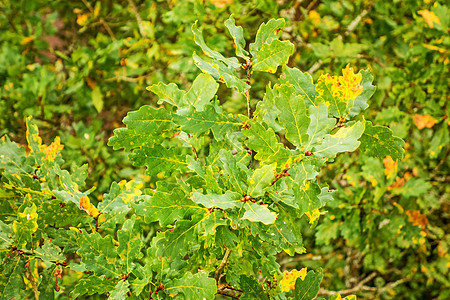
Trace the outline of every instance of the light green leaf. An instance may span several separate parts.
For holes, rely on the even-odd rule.
[[[120,280],[116,285],[112,291],[110,293],[108,300],[124,300],[129,297],[127,295],[127,294],[129,291],[129,284],[128,280]]]
[[[191,156],[186,156],[186,160],[188,164],[188,168],[195,172],[201,177],[205,180],[206,189],[211,191],[216,194],[221,193],[222,189],[220,188],[212,170],[212,166],[210,164],[206,169],[206,170],[201,166],[200,162]]]
[[[205,105],[209,103],[216,93],[218,89],[219,85],[216,81],[211,75],[202,73],[197,76],[197,77],[194,81],[189,91],[185,95],[183,100],[184,104],[189,105],[195,107],[197,111],[201,111]]]
[[[185,161],[185,157],[177,153],[179,149],[173,148],[168,149],[164,147],[159,145],[155,145],[154,147],[143,147],[140,149],[136,149],[133,153],[129,155],[130,160],[134,166],[147,166],[147,171],[145,172],[149,175],[155,175],[161,172],[169,172],[173,170],[179,170],[188,165]]]
[[[318,105],[315,99],[318,94],[316,91],[314,83],[312,78],[310,74],[305,72],[302,72],[296,68],[290,68],[285,65],[283,67],[283,72],[284,76],[281,76],[280,81],[283,84],[292,84],[300,95],[305,95],[305,103],[307,107],[314,106]]]
[[[278,66],[287,64],[290,56],[292,55],[294,49],[294,45],[288,41],[284,41],[274,40],[269,44],[263,44],[262,49],[258,53],[257,59],[252,59],[253,71],[260,71],[272,73],[275,73],[278,67]]]
[[[297,300],[310,300],[314,299],[319,291],[321,280],[322,282],[323,274],[321,267],[315,271],[310,270],[307,274],[304,280],[300,278],[297,279],[295,284],[294,297]]]
[[[212,104],[208,104],[204,106],[204,110],[200,112],[195,112],[192,114],[178,115],[174,115],[175,121],[182,126],[181,129],[186,132],[195,135],[200,135],[207,132],[211,129],[213,133],[215,138],[220,141],[224,139],[224,137],[227,132],[236,130],[236,129],[243,124],[237,120],[226,114],[218,114]]]
[[[247,187],[240,175],[240,172],[236,164],[236,160],[229,150],[228,151],[221,149],[219,153],[219,156],[224,168],[226,174],[229,179],[231,185],[233,190],[243,195],[247,189]]]
[[[119,244],[117,251],[119,255],[126,267],[126,271],[128,275],[133,270],[135,266],[134,262],[140,259],[143,255],[140,250],[143,245],[141,238],[142,230],[139,223],[140,222],[136,223],[135,215],[130,219],[126,220],[121,229],[117,231],[118,240]]]
[[[123,119],[123,123],[126,124],[128,129],[133,130],[138,133],[156,135],[166,132],[174,128],[176,126],[172,121],[172,117],[166,109],[162,108],[157,109],[147,105],[141,107],[138,111],[129,112],[125,118]]]
[[[299,208],[297,212],[299,216],[308,211],[320,208],[322,204],[319,197],[321,193],[321,190],[316,181],[309,181],[304,186],[301,184],[294,185],[293,189],[294,189],[295,202]]]
[[[144,217],[145,223],[150,223],[158,221],[161,226],[164,227],[175,222],[175,220],[180,220],[191,213],[196,210],[202,210],[200,207],[187,198],[181,190],[177,188],[171,193],[162,192],[158,191],[152,196],[145,195],[138,198],[143,201],[141,203],[131,205],[135,209],[137,215]]]
[[[32,234],[37,231],[38,227],[37,221],[38,219],[37,208],[35,204],[31,202],[31,195],[27,194],[23,203],[20,207],[17,214],[17,220],[14,221],[12,226],[14,233],[13,240],[14,238],[14,245],[19,249],[24,248],[27,244],[32,242]]]
[[[242,219],[246,219],[250,221],[251,222],[260,222],[267,225],[272,224],[274,223],[277,217],[277,216],[276,212],[270,211],[267,204],[264,204],[260,205],[249,201],[244,204],[245,212],[242,218]]]
[[[128,182],[124,180],[118,183],[113,182],[111,186],[108,194],[104,194],[102,201],[97,205],[101,215],[98,218],[99,227],[103,229],[110,228],[115,229],[117,224],[122,224],[125,220],[127,213],[131,208],[130,204],[141,194],[140,188],[142,187],[142,183],[138,183],[132,180]]]
[[[337,153],[356,150],[360,144],[358,140],[361,136],[364,130],[364,123],[357,121],[353,126],[349,127],[341,128],[338,132],[333,135],[327,134],[324,138],[322,144],[318,145],[313,153],[323,157],[330,158],[334,158]]]
[[[34,249],[34,252],[35,256],[41,259],[46,263],[54,263],[58,262],[59,263],[65,260],[65,256],[61,254],[61,249],[53,244],[51,239],[47,238],[45,241],[44,245],[36,249]]]
[[[96,85],[93,90],[92,93],[92,103],[98,112],[101,112],[102,110],[104,105],[103,96],[101,91],[99,85]]]
[[[103,277],[99,277],[94,275],[88,276],[90,277],[80,279],[71,294],[74,299],[76,299],[80,296],[87,294],[87,295],[102,294],[109,292],[114,289],[115,285],[114,281],[108,280]]]
[[[251,300],[255,299],[262,300],[268,300],[269,298],[264,292],[260,283],[255,278],[244,275],[239,276],[239,283],[241,288],[244,292],[244,294],[238,299],[247,300]]]
[[[326,74],[320,77],[316,85],[316,90],[320,96],[315,100],[318,102],[325,102],[325,104],[329,106],[329,113],[333,116],[342,119],[345,117],[347,111],[348,105],[348,101],[344,97],[343,92],[340,90],[333,91],[332,84],[331,80],[328,79],[330,75]]]
[[[7,224],[3,223],[0,219],[0,249],[5,249],[11,247],[13,244],[13,240],[10,238],[13,234],[13,230],[11,225],[9,224]]]
[[[193,193],[191,197],[192,201],[203,205],[207,208],[217,207],[223,209],[233,208],[239,206],[241,202],[240,201],[242,194],[234,192],[228,190],[222,195],[207,193],[209,194],[203,194],[196,192]]]
[[[179,90],[176,84],[172,83],[171,83],[167,85],[161,82],[157,83],[159,84],[154,84],[151,86],[147,87],[147,89],[155,94],[159,97],[158,105],[163,104],[161,103],[166,102],[174,106],[179,107],[183,106],[183,98],[185,95],[185,91],[181,90]]]
[[[271,185],[271,183],[274,178],[274,173],[276,169],[276,163],[269,165],[265,165],[255,170],[251,178],[249,178],[248,183],[249,185],[247,190],[247,194],[255,198],[264,196],[265,193]]]
[[[109,142],[108,140],[108,145],[113,147],[114,150],[117,150],[123,147],[125,151],[129,151],[135,148],[138,148],[144,146],[150,146],[156,143],[160,143],[163,140],[164,136],[163,134],[154,135],[153,133],[148,133],[138,132],[134,130],[131,130],[127,128],[118,128],[114,130],[114,136],[110,137]]]
[[[389,155],[393,160],[402,159],[404,151],[403,147],[404,145],[404,141],[398,137],[394,137],[392,131],[388,127],[378,126],[373,126],[370,121],[365,121],[365,129],[360,139],[361,143],[360,149],[368,154],[368,155],[383,158]]]
[[[243,134],[249,138],[244,142],[249,148],[257,152],[255,156],[256,159],[262,161],[268,161],[270,157],[276,154],[283,146],[274,132],[271,128],[266,129],[262,124],[256,121],[250,120],[249,119],[248,123],[251,127],[242,130]]]
[[[278,30],[284,28],[285,24],[285,20],[281,18],[279,19],[271,19],[267,23],[262,23],[258,30],[256,35],[255,42],[250,44],[249,48],[254,60],[258,59],[259,53],[264,44],[269,44],[278,37]]]
[[[310,118],[308,117],[304,100],[304,96],[298,95],[294,87],[292,86],[282,85],[277,88],[278,92],[278,95],[275,100],[275,104],[279,111],[279,119],[286,129],[286,138],[294,145],[304,151],[308,140],[309,139],[307,131],[310,123]]]
[[[167,293],[176,295],[175,299],[196,299],[213,300],[217,292],[216,281],[212,278],[208,277],[208,272],[200,272],[193,275],[188,271],[182,278],[174,280],[166,285],[165,290]],[[185,296],[183,298],[179,296],[181,295]]]
[[[203,38],[202,32],[198,29],[197,22],[197,21],[192,25],[191,29],[194,35],[194,40],[197,45],[200,46],[203,51],[207,56],[224,63],[229,67],[234,68],[239,68],[240,66],[239,62],[238,61],[235,57],[231,58],[225,58],[223,55],[216,51],[209,48],[206,44]]]
[[[225,24],[234,40],[234,42],[236,46],[236,55],[244,59],[249,59],[248,52],[244,49],[246,44],[245,40],[243,36],[243,29],[241,26],[237,26],[235,25],[235,21],[232,15],[225,22]]]
[[[317,106],[310,106],[309,108],[310,118],[310,122],[307,131],[309,138],[307,146],[306,145],[305,150],[311,150],[311,147],[321,144],[324,136],[332,129],[336,122],[335,119],[328,117],[328,107],[325,103],[321,103]]]
[[[241,79],[234,68],[226,66],[225,64],[219,61],[215,61],[211,62],[206,61],[194,53],[193,56],[194,61],[198,68],[214,77],[215,79],[226,83],[227,87],[231,88],[235,88],[241,93],[250,88],[250,87],[245,80]]]

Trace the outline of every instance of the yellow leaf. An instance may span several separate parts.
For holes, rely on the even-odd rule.
[[[233,2],[233,0],[211,0],[211,3],[220,8],[222,8],[226,6],[228,4],[234,3]]]
[[[350,65],[351,64],[347,64],[346,68],[342,70],[343,76],[339,76],[339,83],[342,85],[344,94],[344,99],[350,100],[354,100],[357,96],[361,94],[363,88],[360,84],[360,83],[362,79],[362,73],[354,74],[353,69]]]
[[[45,159],[50,161],[52,162],[55,160],[57,153],[63,149],[65,145],[61,145],[60,142],[60,138],[61,137],[57,136],[54,141],[49,146],[43,145],[40,147],[42,152],[45,153]]]
[[[428,128],[432,128],[437,122],[437,120],[432,117],[432,116],[428,114],[426,115],[421,115],[417,114],[412,117],[414,122],[418,129],[422,129],[426,127]]]
[[[34,37],[32,36],[28,36],[30,37],[25,37],[21,40],[20,44],[23,45],[25,45],[33,41],[34,39]]]
[[[100,214],[98,209],[94,207],[87,196],[82,196],[80,199],[80,208],[87,212],[87,213],[95,218],[96,217]]]
[[[388,156],[382,160],[385,168],[384,172],[386,176],[387,179],[391,178],[397,171],[398,167],[398,162],[393,160],[390,156]]]
[[[76,21],[78,25],[83,26],[86,24],[89,16],[89,14],[79,14],[77,15],[77,19]]]
[[[319,13],[314,10],[310,10],[312,11],[309,11],[308,16],[311,21],[312,21],[313,25],[317,26],[318,25],[321,23],[321,18]]]
[[[320,214],[320,213],[319,209],[316,209],[312,211],[309,211],[305,213],[309,219],[309,224],[314,224],[315,221],[319,218]]]
[[[421,10],[417,12],[419,13],[418,14],[422,15],[423,18],[430,28],[433,28],[434,26],[433,22],[434,23],[441,25],[440,19],[432,12],[427,10]]]
[[[307,274],[307,268],[305,267],[299,271],[295,269],[294,269],[289,272],[290,271],[284,271],[283,273],[283,277],[280,282],[280,286],[281,286],[283,292],[288,292],[291,290],[295,289],[295,283],[298,277],[302,279],[300,280],[304,280]]]

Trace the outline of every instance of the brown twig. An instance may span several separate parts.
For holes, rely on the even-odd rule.
[[[115,41],[117,40],[115,36],[107,22],[101,17],[99,17],[99,20],[106,30],[110,36],[113,41]],[[90,3],[85,0],[82,0],[82,1],[91,13],[94,14],[94,10],[91,5]]]
[[[234,299],[239,299],[240,296],[235,295],[233,292],[230,292],[222,290],[218,290],[217,293],[218,294],[230,297]]]
[[[361,290],[365,287],[364,284],[368,282],[374,278],[378,274],[375,272],[373,272],[364,279],[362,280],[356,285],[352,288],[344,290],[338,291],[330,291],[322,289],[319,292],[320,295],[338,295],[336,294],[346,295],[354,293]]]
[[[271,185],[274,185],[277,181],[283,177],[289,176],[290,174],[289,175],[288,171],[291,167],[290,166],[286,166],[286,167],[280,174],[276,173],[275,176],[276,177],[272,180]]]
[[[137,21],[140,33],[143,38],[147,38],[144,28],[142,24],[142,19],[134,2],[132,1],[134,0],[128,0],[128,2],[131,7]]]
[[[231,249],[227,248],[226,247],[226,251],[222,260],[218,268],[215,273],[215,275],[214,277],[217,283],[219,282],[221,275],[228,261],[229,256],[231,252]]]
[[[39,298],[39,292],[32,272],[30,266],[30,262],[27,262],[25,266],[26,266],[27,270],[26,274],[25,274],[27,278],[30,282],[31,283],[33,292],[36,300],[40,299]]]

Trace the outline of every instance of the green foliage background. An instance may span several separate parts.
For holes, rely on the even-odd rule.
[[[449,7],[438,1],[234,1],[87,1],[6,1],[0,2],[0,134],[25,145],[25,116],[33,115],[45,143],[49,144],[55,135],[62,137],[64,168],[68,169],[88,163],[86,188],[96,187],[93,195],[99,197],[108,191],[113,181],[132,179],[143,182],[146,188],[153,188],[157,178],[168,174],[143,175],[145,171],[131,167],[126,154],[106,145],[113,129],[120,126],[125,114],[145,104],[157,106],[157,97],[144,89],[151,84],[173,82],[186,91],[200,72],[193,63],[192,52],[201,52],[194,42],[191,26],[197,19],[209,45],[226,56],[233,56],[235,49],[230,48],[224,22],[232,13],[238,25],[244,27],[247,40],[253,40],[260,23],[271,18],[285,17],[287,25],[281,37],[295,44],[295,53],[287,65],[312,73],[315,82],[322,73],[339,74],[348,62],[360,69],[369,68],[373,73],[377,90],[365,113],[374,125],[388,125],[396,135],[406,141],[404,158],[397,164],[356,152],[349,156],[341,156],[320,176],[332,184],[337,199],[322,210],[316,229],[303,237],[307,254],[291,257],[280,255],[279,262],[285,270],[322,267],[324,271],[321,294],[327,296],[338,290],[343,295],[353,293],[365,299],[424,298],[449,299],[450,293],[449,269],[450,265],[449,194],[449,128],[450,112],[448,91],[449,81]],[[228,111],[246,113],[245,97],[221,86],[217,94]],[[265,79],[276,78],[273,74],[261,73],[252,78],[252,99],[263,99]],[[66,286],[73,286],[78,280],[75,273],[64,276]],[[438,19],[428,24],[423,11],[433,12]],[[429,121],[424,128],[418,124],[422,116],[429,116]]]

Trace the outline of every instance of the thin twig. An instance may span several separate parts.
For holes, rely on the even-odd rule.
[[[101,17],[99,17],[99,20],[102,24],[110,36],[113,41],[116,41],[116,38],[110,27],[106,21]],[[91,4],[86,1],[87,0],[82,0],[82,1],[92,14],[94,14],[94,10],[91,5]]]
[[[25,266],[26,266],[27,270],[26,274],[25,274],[27,278],[30,282],[31,283],[33,292],[36,300],[40,299],[39,298],[39,292],[32,272],[30,266],[30,262],[27,262]]]
[[[338,291],[330,291],[321,289],[319,292],[319,294],[324,295],[335,295],[339,294],[344,295],[352,294],[353,293],[361,290],[365,288],[367,288],[363,285],[368,282],[374,278],[378,274],[375,272],[373,272],[364,279],[357,284],[357,285],[352,288],[344,290]]]
[[[129,5],[130,5],[135,16],[137,21],[140,33],[143,38],[147,38],[142,22],[142,19],[133,0],[128,0]]]
[[[218,283],[221,275],[228,261],[229,256],[231,252],[231,249],[227,248],[226,247],[226,251],[224,256],[218,268],[215,273],[215,275],[214,277],[217,283]]]
[[[275,178],[272,180],[271,185],[274,185],[278,180],[282,178],[282,177],[289,176],[288,170],[290,169],[290,166],[286,166],[286,168],[279,174],[275,174]]]
[[[234,299],[239,299],[240,296],[238,296],[234,294],[232,294],[232,292],[225,291],[223,290],[219,290],[218,289],[217,294],[219,294],[230,297]]]

